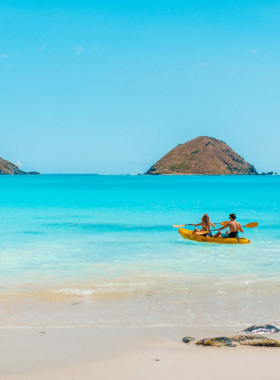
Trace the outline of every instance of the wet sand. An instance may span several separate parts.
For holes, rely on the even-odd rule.
[[[280,348],[237,347],[233,348],[227,347],[222,348],[197,346],[193,344],[184,344],[181,339],[185,336],[192,336],[198,339],[217,336],[231,336],[242,330],[244,326],[211,327],[189,326],[180,326],[174,327],[163,326],[146,328],[137,327],[129,328],[120,327],[74,328],[0,328],[0,380],[85,380],[92,379],[105,380],[156,379],[165,380],[184,378],[195,380],[204,378],[216,380],[229,379],[259,380],[264,379],[279,380],[280,362],[279,363]],[[280,333],[266,335],[280,342]]]

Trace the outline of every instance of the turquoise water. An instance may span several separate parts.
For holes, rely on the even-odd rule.
[[[256,303],[256,294],[263,301],[280,294],[280,241],[279,228],[280,194],[279,189],[280,177],[256,176],[112,176],[78,175],[44,175],[40,176],[0,176],[1,189],[0,290],[1,301],[25,297],[41,299],[48,296],[54,301],[64,302],[74,297],[93,302],[97,299],[114,300],[130,298],[131,302],[146,296],[167,297],[175,299],[201,300],[200,313],[207,300],[212,299],[214,307],[218,305],[227,310],[226,298]],[[259,229],[246,229],[244,236],[252,241],[252,245],[208,245],[183,240],[171,224],[197,223],[206,211],[214,222],[227,221],[229,213],[235,212],[242,224],[255,221],[259,222]],[[274,305],[272,320],[280,310]]]

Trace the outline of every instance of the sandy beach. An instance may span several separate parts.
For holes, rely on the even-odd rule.
[[[15,329],[1,329],[0,350],[1,362],[0,366],[1,380],[87,380],[93,378],[101,380],[118,379],[138,379],[169,379],[190,378],[196,380],[204,378],[220,380],[225,378],[232,379],[260,380],[264,379],[279,380],[279,348],[233,347],[203,347],[192,344],[184,344],[181,339],[185,336],[193,336],[198,338],[236,334],[242,326],[218,327],[193,327],[183,326],[171,327],[163,326],[147,328],[101,328]],[[280,333],[268,335],[272,339],[280,339]]]

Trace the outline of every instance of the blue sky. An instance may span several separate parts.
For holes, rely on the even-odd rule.
[[[260,171],[280,170],[280,27],[280,1],[151,1],[70,1],[8,1],[2,0],[0,7],[0,31],[1,135],[0,156],[15,163],[20,162],[22,170],[37,170],[43,173],[136,173],[145,171],[164,154],[177,145],[201,135],[215,137],[224,141]]]

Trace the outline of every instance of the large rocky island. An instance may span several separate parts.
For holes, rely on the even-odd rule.
[[[35,172],[25,172],[20,170],[17,165],[14,164],[8,161],[1,158],[0,159],[0,175],[39,175],[40,173],[33,171]]]
[[[254,166],[245,161],[242,157],[235,152],[224,142],[215,138],[205,136],[201,136],[182,144],[180,144],[169,152],[152,166],[145,174],[150,175],[169,175],[173,174],[180,175],[256,175],[258,174]]]

